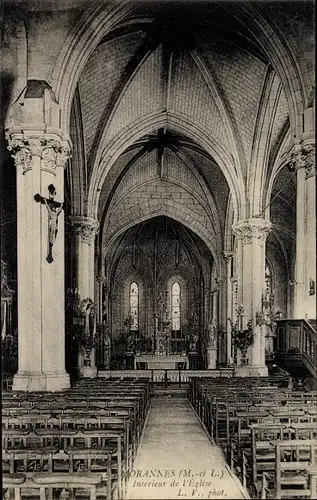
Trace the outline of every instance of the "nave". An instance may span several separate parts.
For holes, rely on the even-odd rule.
[[[178,388],[174,384],[165,388],[146,379],[121,378],[81,380],[70,389],[58,393],[6,391],[3,395],[2,426],[2,458],[4,498],[11,500],[53,500],[57,499],[110,500],[157,498],[265,498],[310,499],[316,498],[317,408],[315,391],[291,389],[291,380],[286,373],[259,378],[218,377],[210,378],[191,377],[189,385]]]
[[[317,351],[316,316],[316,213],[314,23],[314,4],[310,0],[297,2],[162,0],[3,0],[1,4],[0,150],[3,157],[0,187],[1,249],[1,327],[3,382],[3,439],[4,498],[23,500],[122,500],[130,495],[132,477],[155,428],[160,434],[159,448],[173,468],[174,459],[164,447],[180,438],[186,451],[199,436],[194,452],[181,453],[182,461],[190,468],[195,455],[207,468],[205,430],[210,438],[210,462],[216,450],[252,498],[316,498],[316,409]],[[169,406],[158,409],[157,392],[163,379]],[[275,364],[294,376],[294,390],[287,375],[268,376]],[[194,423],[184,440],[179,419]],[[156,417],[173,425],[153,427]],[[183,408],[178,392],[189,401]]]
[[[223,454],[220,448],[212,444],[205,430],[181,390],[170,390],[160,395],[160,391],[151,401],[150,407],[133,473],[129,480],[127,494],[127,499],[164,499],[184,497],[195,498],[217,498],[222,497],[240,499],[249,497],[239,481],[227,465]],[[182,393],[177,397],[178,392]]]

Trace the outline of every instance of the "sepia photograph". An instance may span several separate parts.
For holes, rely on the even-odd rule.
[[[317,499],[317,352],[316,315],[315,23],[315,6],[312,0],[0,0],[1,219],[1,343],[2,495],[3,500],[158,500]]]

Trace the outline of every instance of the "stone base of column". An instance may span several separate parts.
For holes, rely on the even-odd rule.
[[[93,366],[81,366],[79,369],[79,377],[82,378],[96,378],[97,376],[97,367]]]
[[[13,385],[12,389],[15,391],[27,391],[31,392],[33,391],[54,392],[69,388],[70,386],[70,377],[66,372],[62,373],[45,373],[41,372],[37,373],[27,372],[18,372],[14,377],[13,381]]]
[[[215,348],[207,348],[207,369],[216,369],[217,365],[217,349]]]
[[[257,377],[268,376],[268,370],[267,366],[244,365],[243,365],[239,365],[241,366],[236,366],[234,370],[234,376],[239,377]]]

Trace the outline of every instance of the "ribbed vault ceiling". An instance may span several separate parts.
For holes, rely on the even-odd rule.
[[[108,271],[112,281],[114,281],[118,270],[118,264],[124,253],[128,251],[130,257],[128,269],[135,267],[136,271],[143,266],[145,260],[147,262],[150,275],[146,278],[153,282],[156,280],[154,274],[162,278],[162,274],[177,269],[180,274],[188,272],[199,290],[201,275],[202,272],[207,282],[213,260],[209,250],[203,242],[197,235],[181,224],[167,217],[160,216],[143,222],[132,227],[115,240],[112,245],[108,248],[107,255],[107,260],[109,267]],[[179,242],[178,263],[175,265],[175,260],[176,250],[175,246],[177,241]],[[135,247],[135,264],[133,264],[132,252]]]
[[[133,17],[126,19],[104,38],[87,63],[79,82],[79,95],[84,135],[86,161],[89,175],[93,167],[98,148],[102,146],[101,141],[109,141],[119,133],[143,117],[159,112],[169,113],[179,115],[205,129],[228,154],[235,155],[237,150],[242,167],[246,169],[250,158],[259,104],[268,65],[267,57],[257,42],[235,16],[229,15],[225,5],[209,4],[184,4],[152,3],[142,5],[135,9]],[[286,122],[285,109],[283,102],[275,120]],[[273,143],[278,139],[275,133]],[[277,136],[281,128],[277,126]]]
[[[257,153],[261,116],[269,121],[265,143],[261,143],[263,154],[263,168],[268,179],[280,146],[289,127],[289,117],[286,97],[281,85],[275,97],[269,100],[267,82],[274,71],[261,45],[245,26],[232,6],[226,3],[152,2],[137,4],[132,13],[107,34],[89,58],[79,80],[73,107],[73,115],[82,132],[73,136],[74,150],[82,153],[73,155],[73,171],[84,169],[88,187],[93,170],[100,166],[95,162],[105,147],[123,133],[134,129],[140,121],[152,116],[164,116],[166,125],[155,128],[132,145],[113,163],[99,192],[98,218],[103,223],[110,217],[117,200],[123,200],[131,190],[133,177],[148,161],[155,165],[156,177],[171,180],[171,171],[176,168],[181,179],[180,168],[187,169],[187,181],[193,174],[196,180],[190,183],[196,195],[210,211],[215,239],[219,232],[224,233],[228,208],[229,188],[224,175],[215,159],[198,145],[190,134],[186,137],[175,131],[169,116],[173,116],[174,124],[177,117],[207,133],[220,152],[232,160],[233,167],[240,171],[243,178],[247,180]]]

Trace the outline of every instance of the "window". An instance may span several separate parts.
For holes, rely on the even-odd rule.
[[[137,283],[133,282],[130,287],[130,319],[131,323],[130,330],[132,330],[137,331],[139,327],[138,308],[139,304],[139,291]]]
[[[180,287],[179,283],[175,282],[172,286],[172,331],[180,331]]]

